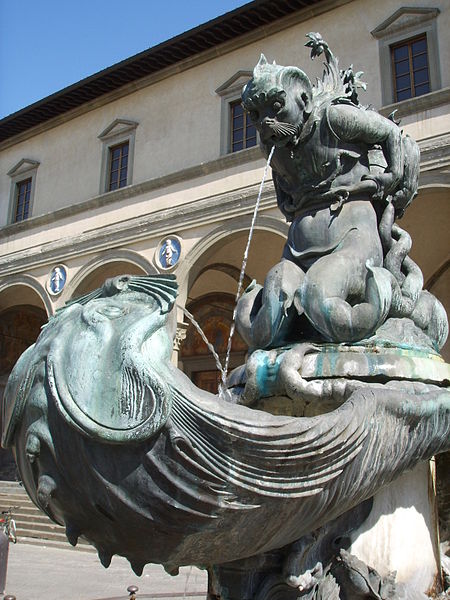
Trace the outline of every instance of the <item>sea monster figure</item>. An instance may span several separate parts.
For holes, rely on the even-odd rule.
[[[324,53],[326,60],[323,78],[314,85],[300,68],[269,64],[263,54],[242,94],[243,105],[259,133],[262,150],[267,157],[275,145],[271,164],[278,205],[291,225],[281,261],[270,270],[263,286],[252,283],[239,302],[237,325],[242,336],[252,349],[277,347],[287,342],[298,342],[304,339],[303,331],[309,327],[323,342],[353,342],[368,338],[389,318],[409,318],[432,339],[437,350],[444,344],[448,333],[448,324],[443,306],[428,292],[422,290],[423,282],[421,271],[408,255],[411,245],[410,236],[393,221],[402,215],[417,193],[420,155],[418,145],[408,136],[404,136],[393,116],[388,119],[359,103],[357,88],[365,86],[351,68],[340,72],[337,60],[319,33],[310,33],[308,44],[312,59]]]

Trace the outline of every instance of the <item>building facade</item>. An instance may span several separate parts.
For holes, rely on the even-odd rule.
[[[36,339],[41,325],[67,301],[99,287],[106,278],[120,274],[176,273],[179,285],[179,305],[192,311],[223,357],[250,223],[265,165],[251,121],[243,114],[239,99],[242,87],[262,53],[279,64],[296,64],[313,78],[322,74],[321,60],[311,63],[305,44],[307,32],[320,31],[344,68],[353,63],[355,71],[363,70],[368,87],[359,97],[387,116],[395,110],[404,131],[417,140],[421,150],[420,193],[401,221],[414,240],[411,255],[423,271],[425,284],[450,310],[450,284],[448,227],[450,212],[450,4],[445,0],[410,0],[406,8],[400,0],[259,0],[106,69],[0,121],[0,374],[2,385],[21,352]],[[263,191],[244,282],[263,281],[266,271],[279,260],[288,226],[277,207],[270,175]],[[213,391],[218,382],[214,360],[194,329],[188,325],[180,307],[176,345],[180,365],[199,386]],[[231,366],[242,363],[246,348],[237,335],[233,343]],[[442,353],[449,359],[448,345]]]

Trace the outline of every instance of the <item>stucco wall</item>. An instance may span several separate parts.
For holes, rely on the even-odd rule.
[[[0,186],[0,225],[6,225],[11,182],[7,172],[24,157],[39,161],[34,198],[33,217],[82,202],[99,194],[102,147],[98,135],[117,118],[129,119],[137,122],[133,180],[136,184],[218,158],[220,154],[220,125],[221,99],[214,91],[239,70],[250,70],[257,61],[262,50],[270,60],[276,59],[278,63],[302,65],[312,77],[321,73],[321,59],[311,63],[305,44],[305,33],[319,30],[338,56],[343,67],[353,63],[356,70],[363,70],[369,90],[361,95],[363,102],[380,108],[381,102],[378,42],[369,32],[402,6],[402,1],[382,0],[375,3],[367,0],[357,0],[348,4],[227,53],[212,60],[176,74],[101,106],[4,150],[1,155]],[[403,122],[405,129],[413,135],[420,138],[438,134],[450,128],[448,105],[406,117]],[[407,6],[439,6],[438,28],[442,86],[450,86],[450,71],[445,67],[450,59],[450,41],[447,34],[450,27],[450,5],[443,0],[432,2],[411,0]],[[92,221],[93,225],[101,225],[105,219],[124,218],[109,209],[107,218],[101,210]],[[153,195],[151,199],[153,211],[168,204]],[[238,185],[246,185],[245,175],[249,174],[249,183],[255,180],[249,169]],[[226,188],[228,184],[218,172],[212,179],[220,181]]]

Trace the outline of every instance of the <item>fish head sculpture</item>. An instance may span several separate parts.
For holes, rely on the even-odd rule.
[[[170,359],[176,323],[172,311],[177,291],[177,285],[173,277],[169,275],[143,278],[130,276],[117,277],[106,281],[102,288],[69,304],[50,319],[37,341],[20,359],[14,369],[5,392],[3,444],[9,445],[26,403],[33,402],[36,379],[43,376],[50,395],[65,420],[81,432],[96,439],[114,443],[132,442],[147,438],[162,428],[170,413],[171,393],[163,378],[155,371],[154,364],[163,367]]]

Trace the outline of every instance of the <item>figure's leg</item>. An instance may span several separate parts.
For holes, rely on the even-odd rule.
[[[387,316],[391,300],[391,282],[388,272],[379,266],[372,266],[374,262],[357,255],[357,245],[352,252],[344,249],[321,258],[308,270],[303,283],[301,294],[301,301],[306,315],[313,325],[329,340],[335,342],[349,342],[361,340],[371,335]]]
[[[236,325],[239,332],[251,349],[268,347],[278,341],[282,343],[289,329],[289,324],[294,316],[301,313],[302,309],[298,301],[298,293],[304,277],[304,273],[294,262],[283,260],[268,271],[263,288],[254,282],[249,286],[240,299],[237,306]]]

